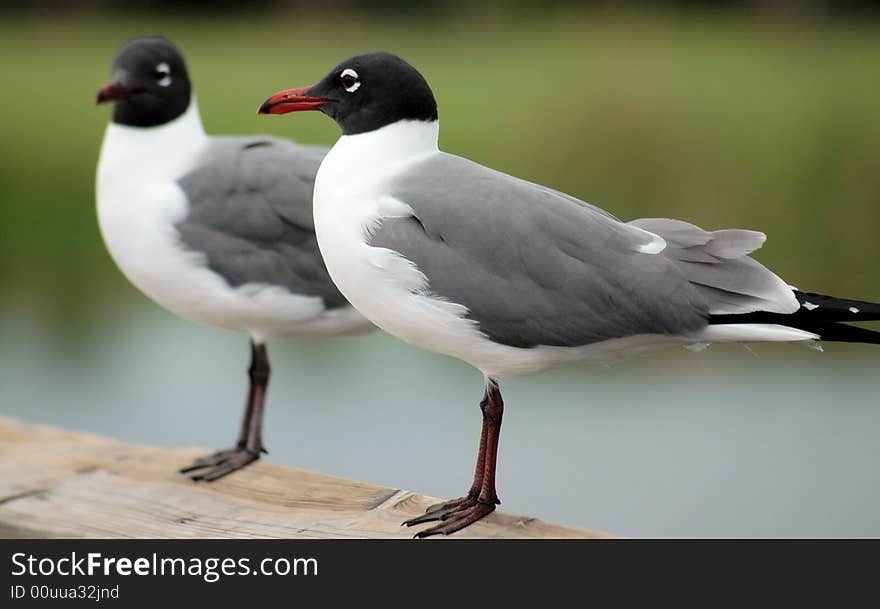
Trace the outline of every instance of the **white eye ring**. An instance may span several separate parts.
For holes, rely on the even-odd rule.
[[[163,87],[169,87],[172,81],[170,66],[166,62],[162,62],[156,65],[155,70],[156,74],[161,77],[156,83]]]
[[[349,68],[345,68],[340,75],[340,81],[343,87],[347,92],[352,93],[356,91],[361,85],[358,74],[355,70]],[[350,84],[346,85],[347,80]]]

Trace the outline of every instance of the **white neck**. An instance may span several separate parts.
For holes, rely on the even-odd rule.
[[[380,171],[384,168],[413,160],[424,155],[438,152],[439,122],[435,121],[430,122],[409,120],[402,120],[369,132],[342,136],[333,147],[322,167],[330,161],[332,165],[339,167],[369,167],[371,172]]]
[[[102,182],[117,176],[136,181],[163,179],[175,180],[189,171],[208,140],[202,124],[196,100],[194,95],[190,105],[181,116],[163,125],[151,127],[134,127],[112,123],[108,125],[102,146],[98,170],[99,189]]]

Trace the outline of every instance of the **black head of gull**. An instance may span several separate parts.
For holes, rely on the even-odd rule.
[[[414,67],[398,56],[385,52],[375,52],[352,57],[340,63],[319,82],[311,86],[281,91],[266,101],[258,111],[262,114],[279,114],[307,110],[320,110],[338,123],[346,136],[372,131],[401,120],[436,121],[438,116],[435,98],[426,80]]]
[[[97,94],[95,103],[115,102],[113,122],[134,127],[151,127],[165,124],[182,115],[189,106],[191,97],[191,85],[183,55],[171,42],[162,37],[139,37],[131,40],[120,47],[112,61],[112,80],[102,87]]]

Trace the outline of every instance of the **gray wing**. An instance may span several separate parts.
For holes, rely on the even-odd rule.
[[[709,313],[715,315],[748,313],[758,311],[781,313],[792,313],[800,308],[792,288],[748,255],[763,245],[766,238],[762,232],[737,229],[728,229],[709,232],[684,221],[661,218],[645,218],[628,223],[659,235],[668,243],[663,255],[673,261],[684,274],[690,284],[710,306]]]
[[[249,283],[263,283],[282,286],[293,293],[321,297],[328,308],[344,306],[346,301],[330,279],[318,248],[314,230],[312,204],[314,178],[327,149],[297,145],[289,141],[267,136],[214,138],[194,170],[178,180],[189,202],[189,214],[176,225],[182,241],[186,247],[205,255],[209,268],[222,276],[233,286]]]
[[[579,346],[609,339],[648,333],[683,334],[704,328],[714,305],[711,295],[690,281],[687,270],[668,247],[658,254],[642,253],[651,236],[637,226],[623,223],[602,210],[557,191],[496,172],[459,157],[441,154],[422,162],[394,185],[393,195],[413,208],[413,216],[384,219],[373,234],[371,245],[393,249],[414,262],[427,279],[431,293],[466,306],[481,330],[496,342],[519,347],[542,345]]]

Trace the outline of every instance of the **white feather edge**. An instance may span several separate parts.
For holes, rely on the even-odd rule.
[[[648,242],[637,246],[636,250],[642,253],[655,255],[660,253],[668,247],[666,240],[654,233],[629,224],[628,227],[633,230],[636,231],[649,240]]]
[[[818,335],[795,328],[777,324],[712,324],[691,336],[698,342],[791,342],[815,340],[820,339]]]

